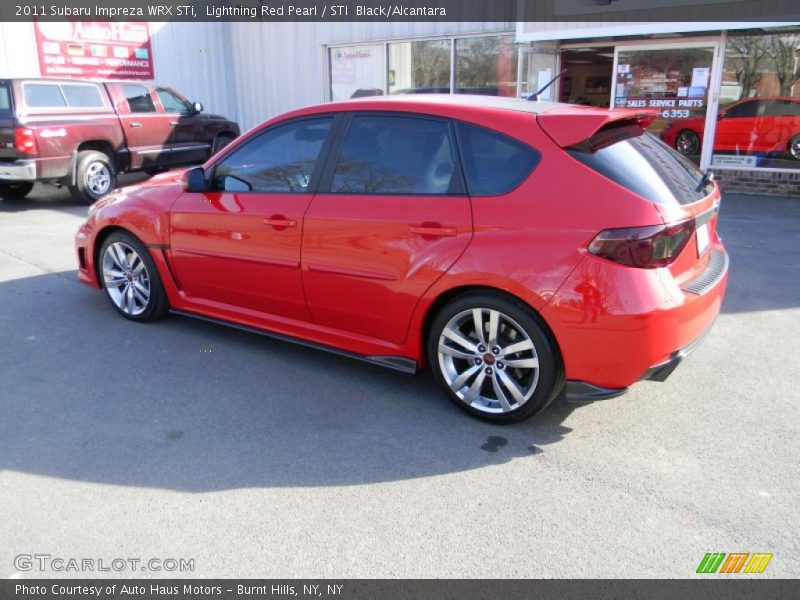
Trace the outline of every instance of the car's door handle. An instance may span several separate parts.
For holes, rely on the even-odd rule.
[[[133,122],[129,123],[129,125],[131,128],[135,128],[142,127],[142,124],[137,122]]]
[[[180,123],[177,121],[170,121],[170,126],[176,126]]]
[[[274,216],[272,217],[263,219],[263,224],[277,228],[283,228],[296,227],[298,222],[294,219],[288,219],[284,217],[280,216]]]
[[[451,227],[444,227],[437,223],[424,223],[419,226],[413,226],[410,228],[411,232],[417,234],[425,236],[446,237],[452,237],[458,234],[457,228]]]

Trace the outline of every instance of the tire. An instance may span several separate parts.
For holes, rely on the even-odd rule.
[[[688,129],[683,129],[676,135],[674,145],[676,150],[680,153],[687,156],[696,155],[700,152],[700,142],[699,137],[695,132]]]
[[[787,151],[790,157],[796,160],[800,160],[800,135],[794,135],[790,140],[787,147]]]
[[[98,278],[111,303],[118,312],[128,319],[136,321],[152,321],[165,317],[169,309],[167,297],[156,266],[144,244],[128,232],[115,232],[108,236],[102,245],[98,255]]]
[[[0,184],[0,199],[17,200],[22,199],[30,193],[34,184],[30,182],[16,182],[12,183],[4,183]]]
[[[233,137],[227,134],[220,134],[215,140],[212,149],[211,155],[213,156],[233,141]]]
[[[87,150],[78,153],[76,164],[76,184],[69,186],[69,190],[75,200],[88,204],[93,203],[114,190],[116,186],[116,169],[110,157],[102,152]]]
[[[563,368],[556,344],[535,313],[522,302],[500,293],[485,292],[463,295],[444,306],[432,321],[427,338],[427,356],[435,378],[448,396],[458,407],[474,416],[496,423],[508,423],[523,420],[541,412],[558,396],[564,386]],[[483,339],[478,338],[475,314],[480,314],[484,332]],[[492,323],[496,317],[496,345],[491,345]],[[519,349],[505,355],[513,345]],[[517,368],[510,366],[512,360]]]

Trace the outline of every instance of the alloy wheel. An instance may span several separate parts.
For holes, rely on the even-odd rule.
[[[681,154],[688,155],[692,155],[698,153],[699,143],[699,139],[696,134],[690,131],[684,130],[677,135],[675,142],[675,147]]]
[[[99,196],[106,194],[109,190],[111,182],[111,175],[108,167],[101,162],[93,162],[88,167],[86,171],[86,184],[88,188],[94,195]]]
[[[507,315],[498,310],[486,308],[474,308],[458,313],[450,319],[443,329],[438,342],[438,357],[439,367],[446,383],[458,398],[475,410],[492,414],[502,414],[517,410],[531,398],[539,382],[539,361],[534,342],[521,325]]]
[[[122,242],[114,242],[106,248],[102,261],[103,278],[108,295],[117,308],[126,314],[136,316],[144,312],[149,304],[151,293],[151,282],[146,266],[140,255],[130,246]]]

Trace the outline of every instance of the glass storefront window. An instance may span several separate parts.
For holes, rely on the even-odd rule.
[[[451,55],[450,40],[427,40],[419,41],[392,43],[388,44],[389,51],[388,84],[389,93],[450,93],[450,70]]]
[[[517,89],[517,75],[518,53],[513,36],[486,36],[456,39],[456,64],[455,93],[476,94],[515,97]]]
[[[727,40],[720,92],[720,105],[716,126],[711,167],[754,168],[800,168],[800,33],[741,35],[730,33]]]
[[[383,95],[385,86],[385,60],[383,43],[374,45],[364,45],[329,48],[330,67],[331,99],[334,101],[367,96]]]
[[[694,162],[699,165],[709,92],[711,71],[714,52],[714,47],[680,48],[644,48],[619,49],[615,84],[612,90],[615,107],[640,108],[655,108],[659,110],[659,115],[648,128],[650,132],[661,137],[662,141],[675,148]]]

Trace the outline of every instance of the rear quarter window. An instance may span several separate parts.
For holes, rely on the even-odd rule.
[[[540,153],[533,148],[504,134],[482,127],[462,122],[456,122],[457,133],[462,155],[469,194],[473,196],[492,196],[506,194],[513,190],[529,176],[540,160]]]
[[[23,92],[26,106],[33,108],[63,108],[67,106],[66,102],[58,85],[52,84],[41,84],[27,83],[23,85]]]
[[[9,87],[7,83],[0,83],[0,114],[6,115],[10,114],[11,110],[11,104],[10,91]]]
[[[102,108],[104,104],[102,97],[97,87],[93,85],[64,84],[60,87],[70,107],[81,108]]]

